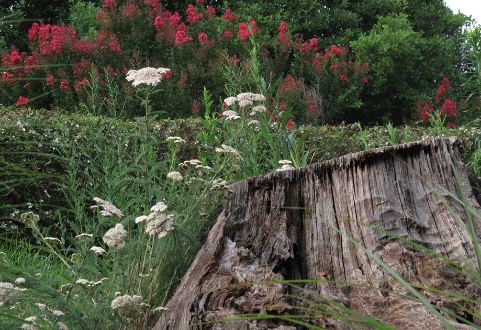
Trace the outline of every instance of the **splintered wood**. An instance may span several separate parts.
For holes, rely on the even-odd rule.
[[[460,200],[463,195],[470,208],[479,213],[480,208],[473,195],[455,139],[434,139],[352,154],[304,168],[271,173],[262,177],[255,177],[229,186],[232,192],[208,237],[154,329],[296,329],[295,325],[278,316],[287,316],[325,328],[368,327],[369,320],[375,320],[398,328],[411,329],[442,329],[448,323],[456,328],[469,328],[460,319],[479,324],[479,319],[470,312],[480,308],[474,303],[481,300],[481,291],[469,275],[477,271],[473,247],[466,226],[467,214]],[[388,272],[393,271],[416,288],[436,309],[445,310],[443,319],[434,315]],[[478,238],[481,230],[476,226]]]

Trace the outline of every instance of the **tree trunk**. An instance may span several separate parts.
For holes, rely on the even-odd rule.
[[[271,173],[263,177],[254,177],[230,186],[232,193],[205,242],[154,329],[296,329],[295,325],[285,321],[286,314],[295,317],[310,315],[305,321],[324,328],[348,328],[356,321],[358,327],[368,327],[367,316],[393,326],[406,329],[444,328],[443,323],[388,273],[390,268],[411,284],[456,293],[458,298],[450,298],[436,291],[420,288],[420,292],[436,307],[447,309],[471,322],[480,322],[470,311],[480,307],[466,302],[468,296],[474,302],[481,301],[481,292],[461,269],[477,271],[473,247],[466,229],[467,213],[457,198],[464,196],[472,209],[480,211],[471,189],[458,149],[458,141],[454,139],[435,139],[355,153],[304,168]],[[458,329],[467,326],[444,313],[448,322]],[[439,255],[435,257],[422,251],[422,246]],[[448,267],[449,261],[461,264],[463,268]],[[295,283],[291,280],[315,280]],[[260,319],[268,314],[272,319]],[[232,321],[240,315],[243,320]],[[477,225],[477,238],[481,231]],[[409,242],[418,243],[414,248]],[[255,319],[247,319],[250,313]]]

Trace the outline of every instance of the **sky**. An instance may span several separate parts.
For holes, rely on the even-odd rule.
[[[478,24],[481,24],[481,0],[445,0],[445,4],[446,3],[448,7],[452,9],[454,13],[457,13],[459,9],[462,13],[463,13],[469,16],[470,15],[476,20]]]

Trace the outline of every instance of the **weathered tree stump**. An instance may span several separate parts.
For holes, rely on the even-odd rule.
[[[462,204],[452,196],[464,195],[472,209],[481,210],[474,198],[455,139],[434,139],[352,154],[300,169],[270,173],[263,177],[256,177],[231,185],[232,194],[208,237],[154,329],[297,329],[282,320],[245,320],[227,323],[234,316],[264,313],[272,315],[303,314],[301,307],[316,308],[311,304],[317,300],[317,308],[309,322],[328,328],[350,328],[331,313],[343,306],[396,327],[407,329],[432,329],[443,328],[442,324],[423,304],[412,298],[406,288],[398,283],[371,255],[376,256],[411,284],[455,292],[481,302],[481,291],[460,271],[447,266],[447,262],[412,248],[403,239],[417,243],[468,269],[476,270],[473,248],[464,223],[467,218]],[[464,300],[458,298],[458,304],[444,294],[424,289],[419,289],[434,306],[447,309],[473,322],[479,322],[463,308]],[[292,285],[278,280],[319,280],[304,284]],[[447,315],[448,321],[458,329],[466,326]],[[455,179],[453,166],[460,180]]]

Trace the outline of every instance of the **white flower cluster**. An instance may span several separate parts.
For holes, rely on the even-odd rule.
[[[241,118],[236,111],[231,110],[227,110],[222,113],[223,117],[225,117],[226,120],[236,120]]]
[[[93,234],[86,233],[82,233],[77,235],[74,237],[78,240],[84,240],[89,238],[93,238]]]
[[[132,319],[136,319],[142,316],[142,297],[138,295],[120,295],[113,299],[111,303],[111,309],[118,311],[119,315],[126,318]]]
[[[102,255],[107,251],[101,247],[97,246],[93,246],[89,249],[92,251],[97,255]]]
[[[100,285],[109,279],[107,278],[103,278],[98,281],[92,281],[85,279],[81,279],[83,278],[79,279],[74,283],[88,287],[94,287]]]
[[[167,178],[170,179],[175,182],[184,180],[183,179],[183,177],[181,173],[177,171],[172,171],[167,174]]]
[[[103,237],[103,241],[108,247],[118,249],[123,248],[125,245],[125,239],[127,236],[127,232],[124,228],[122,224],[118,223],[114,227],[110,229],[105,233]]]
[[[183,144],[187,142],[184,139],[177,136],[169,136],[171,137],[167,137],[166,141],[168,142],[172,142],[174,144]]]
[[[279,163],[281,166],[280,168],[275,171],[280,171],[296,169],[291,165],[293,163],[289,160],[280,160]]]
[[[211,167],[206,165],[202,165],[201,161],[197,159],[191,159],[193,160],[188,160],[183,162],[179,164],[182,167],[190,167],[200,171],[208,171],[212,169]]]
[[[146,222],[145,232],[149,235],[154,236],[161,238],[165,237],[173,228],[174,214],[167,214],[163,213],[167,210],[167,206],[164,202],[159,202],[151,208],[150,214],[137,217],[134,222],[139,223]]]
[[[234,157],[239,160],[243,160],[243,158],[240,153],[239,151],[232,147],[225,144],[222,144],[220,148],[216,148],[215,150],[217,153],[221,153],[233,156]]]
[[[153,86],[155,86],[159,84],[163,78],[165,74],[172,70],[165,68],[160,68],[147,67],[137,70],[129,70],[126,77],[126,81],[131,81],[133,86],[135,87],[142,84]]]
[[[93,197],[93,201],[97,203],[97,205],[91,206],[91,209],[97,208],[101,208],[100,214],[105,217],[111,217],[115,216],[119,217],[119,218],[124,216],[124,215],[116,206],[109,202],[101,199],[97,197]]]
[[[212,181],[212,185],[211,190],[227,190],[228,188],[228,182],[222,179],[216,179]]]
[[[225,99],[224,100],[224,104],[228,107],[230,107],[236,104],[236,102],[239,107],[240,108],[244,108],[249,107],[254,105],[254,102],[263,102],[267,99],[264,95],[255,93],[248,92],[246,93],[241,93],[234,97],[229,97]],[[234,116],[227,116],[227,118],[232,117]]]
[[[0,306],[15,298],[20,290],[13,285],[12,283],[6,282],[0,282]]]

